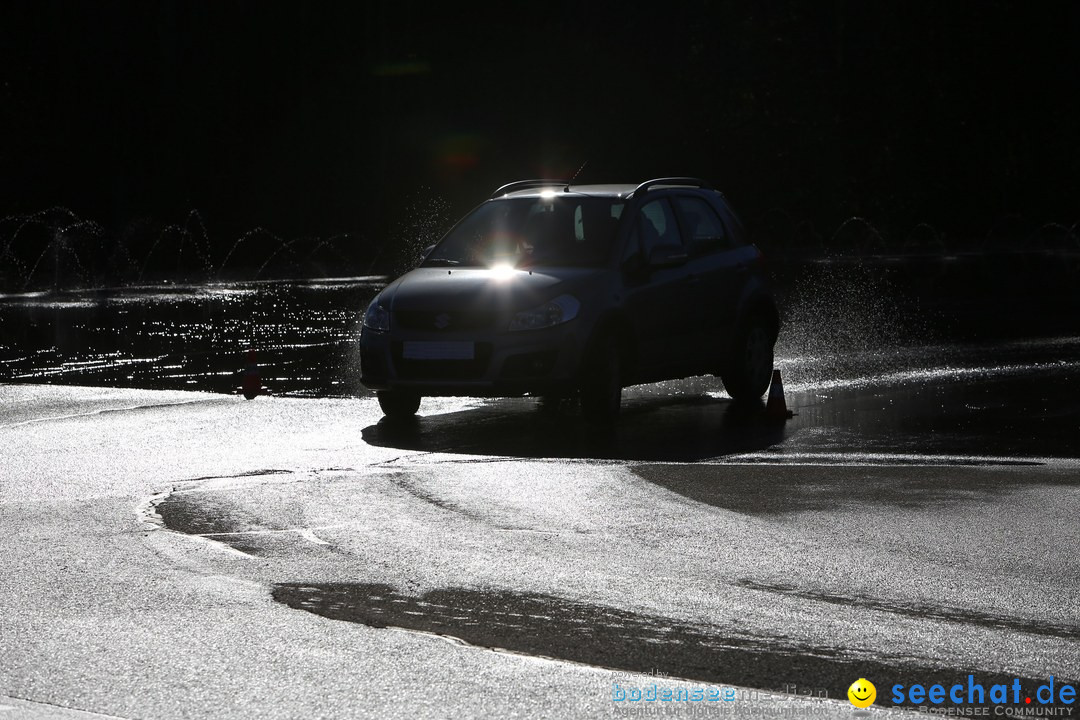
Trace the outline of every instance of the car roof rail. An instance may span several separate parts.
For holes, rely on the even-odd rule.
[[[663,177],[646,181],[637,186],[632,193],[645,192],[655,187],[662,186],[676,186],[693,187],[710,190],[714,189],[710,184],[698,178],[684,177]]]
[[[509,183],[498,188],[490,197],[490,199],[515,191],[538,187],[551,186],[560,186],[569,187],[570,181],[563,179],[532,179],[519,181]]]

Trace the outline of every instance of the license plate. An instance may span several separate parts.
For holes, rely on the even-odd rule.
[[[473,360],[475,356],[475,343],[468,341],[406,341],[403,345],[403,358],[413,360]]]

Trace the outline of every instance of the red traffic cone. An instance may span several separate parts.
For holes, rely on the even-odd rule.
[[[256,360],[256,353],[253,349],[248,351],[247,356],[247,365],[243,372],[241,388],[243,394],[246,399],[250,400],[261,394],[262,390],[261,381],[258,370]]]
[[[767,404],[765,410],[765,415],[768,420],[785,420],[793,416],[793,412],[787,409],[781,377],[780,369],[774,369],[771,382]]]

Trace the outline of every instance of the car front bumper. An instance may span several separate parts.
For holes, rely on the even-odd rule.
[[[578,336],[577,320],[540,330],[478,334],[414,332],[376,332],[364,327],[361,334],[361,381],[366,387],[376,390],[408,389],[429,396],[516,396],[565,392],[576,389],[583,343]],[[417,359],[406,352],[406,343],[470,343],[473,350],[472,359]]]

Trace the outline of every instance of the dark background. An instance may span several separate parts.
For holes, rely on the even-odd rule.
[[[1080,221],[1080,149],[1078,145],[1080,2],[695,2],[604,5],[578,2],[508,3],[487,8],[408,1],[339,4],[145,0],[137,2],[6,2],[0,11],[0,216],[25,215],[58,205],[100,225],[105,235],[132,237],[132,226],[159,227],[198,212],[217,259],[246,231],[259,226],[281,238],[346,238],[355,259],[369,260],[386,242],[395,242],[429,210],[437,223],[457,217],[504,182],[525,177],[571,175],[587,160],[581,182],[634,181],[670,174],[702,175],[727,193],[757,235],[830,240],[847,217],[861,216],[898,243],[922,225],[954,243],[976,242],[1010,224],[1007,241],[1021,244],[1040,225]]]

